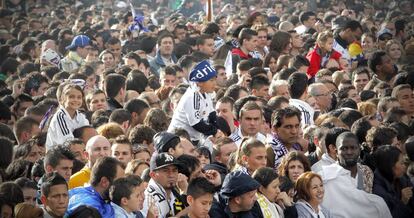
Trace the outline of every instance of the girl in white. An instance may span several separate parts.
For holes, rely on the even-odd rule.
[[[80,112],[79,111],[83,103],[84,95],[83,91],[81,87],[75,84],[69,83],[64,83],[59,86],[57,93],[57,97],[59,101],[59,107],[53,117],[50,123],[47,134],[46,147],[47,150],[58,144],[63,144],[66,140],[74,138],[72,133],[74,129],[87,125],[89,125],[89,121],[86,119],[85,115]]]

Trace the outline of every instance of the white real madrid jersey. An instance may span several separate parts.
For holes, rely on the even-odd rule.
[[[214,108],[211,94],[205,93],[201,93],[195,90],[191,87],[188,87],[184,95],[183,95],[174,111],[173,115],[168,131],[172,133],[174,129],[181,128],[185,129],[189,134],[192,141],[198,141],[204,139],[203,134],[191,127],[198,123],[202,120],[207,121],[210,113],[214,111]]]

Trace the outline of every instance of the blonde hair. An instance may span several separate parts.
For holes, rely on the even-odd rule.
[[[325,43],[326,43],[329,38],[333,38],[333,36],[332,32],[328,31],[324,31],[320,33],[319,33],[317,38],[317,42],[318,44]]]
[[[98,134],[107,138],[108,140],[113,139],[114,139],[119,136],[124,134],[123,130],[119,124],[115,123],[106,123],[98,128],[97,130]]]
[[[392,39],[388,41],[387,42],[385,46],[385,50],[387,54],[389,54],[389,50],[393,44],[397,44],[401,52],[401,57],[405,55],[405,51],[401,43],[394,39]]]
[[[149,164],[142,160],[135,159],[128,162],[128,163],[125,170],[125,174],[127,174],[134,175],[136,170],[137,170],[139,166],[143,165],[147,165],[149,168]]]
[[[370,102],[361,102],[359,103],[358,104],[358,111],[361,112],[362,115],[365,116],[375,115],[377,111],[377,107],[374,103]]]

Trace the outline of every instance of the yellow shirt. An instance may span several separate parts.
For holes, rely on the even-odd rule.
[[[85,183],[89,183],[90,178],[91,170],[89,167],[85,166],[85,167],[81,169],[81,170],[70,177],[69,184],[68,183],[69,189],[72,189],[78,187],[83,187]]]

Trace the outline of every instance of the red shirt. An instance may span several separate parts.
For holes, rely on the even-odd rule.
[[[233,55],[237,55],[240,56],[241,60],[242,58],[243,60],[252,58],[252,56],[248,54],[246,54],[239,48],[234,48],[233,50],[232,48],[232,53]]]

